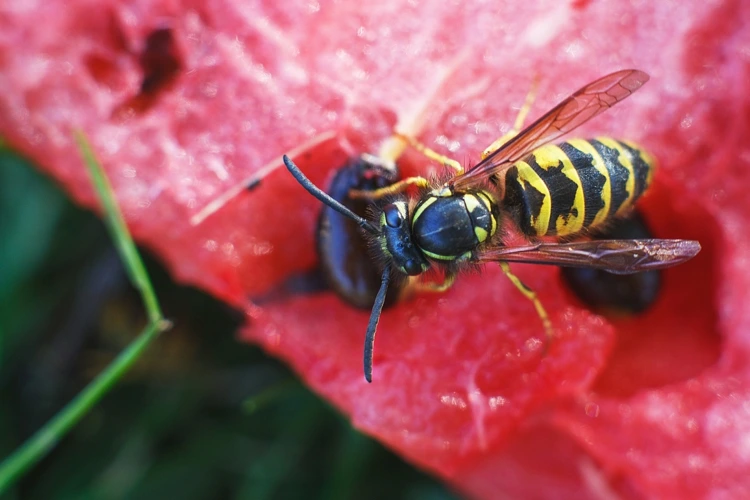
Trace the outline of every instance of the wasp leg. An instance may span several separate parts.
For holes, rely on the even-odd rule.
[[[536,293],[526,285],[515,275],[511,272],[509,264],[506,262],[498,262],[503,272],[506,276],[523,295],[531,301],[535,308],[537,313],[541,320],[544,327],[548,346],[553,337],[553,327],[548,315]]]
[[[446,274],[442,283],[428,282],[418,282],[413,285],[411,285],[412,289],[418,292],[431,292],[436,293],[443,292],[449,289],[454,284],[456,279],[456,275],[451,273],[452,274]]]
[[[438,162],[445,166],[451,167],[459,174],[463,174],[464,170],[459,162],[449,157],[443,155],[429,148],[415,138],[401,133],[395,130],[394,136],[406,141],[409,145],[423,155],[430,159]]]
[[[530,90],[525,99],[524,103],[520,109],[513,126],[511,130],[495,141],[487,148],[482,152],[482,159],[484,159],[493,153],[506,143],[517,135],[522,130],[524,122],[535,99],[538,88],[539,79],[537,76],[533,82]]]
[[[349,192],[349,196],[355,199],[368,199],[370,200],[379,199],[385,196],[395,194],[404,191],[409,185],[415,185],[422,188],[427,188],[431,186],[428,180],[419,176],[413,176],[415,177],[410,177],[385,187],[374,190],[352,190]]]

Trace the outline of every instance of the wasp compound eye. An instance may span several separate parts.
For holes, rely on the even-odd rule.
[[[403,222],[403,218],[398,208],[395,204],[388,204],[383,208],[386,223],[389,227],[394,228],[400,228]]]
[[[404,269],[409,276],[415,276],[421,274],[423,270],[422,267],[418,261],[412,259],[408,259],[404,264]]]

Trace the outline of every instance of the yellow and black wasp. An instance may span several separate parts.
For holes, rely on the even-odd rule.
[[[450,287],[460,269],[476,264],[498,262],[505,274],[523,294],[533,302],[549,338],[553,332],[550,320],[536,294],[511,273],[508,262],[520,262],[600,269],[617,274],[626,274],[678,265],[700,252],[699,242],[684,240],[645,239],[606,240],[548,243],[539,238],[549,236],[570,238],[582,235],[630,212],[635,203],[650,185],[655,167],[654,159],[633,143],[606,138],[588,140],[572,139],[556,145],[549,144],[627,97],[648,81],[648,74],[632,69],[612,73],[583,87],[520,132],[524,111],[520,114],[513,131],[493,143],[483,154],[480,162],[465,171],[457,161],[442,156],[409,138],[414,147],[456,171],[445,181],[432,182],[422,177],[410,177],[383,188],[353,194],[374,201],[373,219],[368,220],[353,213],[310,182],[288,156],[282,158],[288,170],[305,189],[327,206],[356,222],[373,241],[375,250],[385,263],[366,333],[364,356],[365,379],[371,383],[374,337],[390,280],[420,275],[435,267],[443,270],[446,280],[432,289],[441,290]],[[500,229],[508,221],[530,240],[525,246],[505,246]],[[417,186],[418,194],[409,196],[407,186]]]

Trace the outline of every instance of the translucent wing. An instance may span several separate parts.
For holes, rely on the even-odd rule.
[[[574,129],[613,106],[630,95],[648,81],[649,77],[645,72],[632,69],[615,72],[588,84],[570,96],[472,168],[449,181],[448,185],[456,189],[465,189],[494,174],[499,173],[535,149],[558,138]]]
[[[667,268],[684,262],[695,256],[701,249],[700,242],[689,240],[651,239],[639,239],[635,240],[601,240],[565,243],[541,243],[516,247],[498,247],[482,252],[478,258],[480,262],[488,262],[503,261],[554,265],[568,267],[579,267],[599,269],[615,274],[626,274]]]

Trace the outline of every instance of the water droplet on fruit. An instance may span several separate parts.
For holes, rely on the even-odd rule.
[[[598,405],[594,403],[587,403],[585,407],[585,412],[588,417],[592,417],[594,418],[599,416],[600,409],[599,405]]]
[[[227,256],[231,256],[234,252],[234,245],[230,243],[226,243],[222,244],[221,249],[222,253]]]
[[[455,152],[459,149],[461,145],[459,141],[449,139],[449,138],[444,135],[439,135],[435,140],[436,143],[447,148],[451,152]]]
[[[273,245],[268,242],[264,242],[260,243],[252,244],[252,255],[257,256],[265,255],[270,254],[273,250]]]
[[[215,82],[208,82],[201,86],[201,93],[206,97],[210,98],[215,97],[218,93],[218,84]]]
[[[320,4],[316,1],[312,1],[307,4],[308,11],[311,13],[316,13],[321,10],[320,9]]]
[[[527,340],[526,339],[525,346],[528,351],[534,352],[539,350],[543,347],[543,343],[540,339],[536,338],[531,338]]]
[[[505,398],[501,396],[493,396],[495,397],[490,397],[488,400],[488,404],[491,410],[495,410],[502,406],[504,406],[507,402],[506,398]]]
[[[454,125],[462,127],[466,127],[468,123],[468,117],[464,114],[457,114],[459,115],[454,115],[450,120],[451,124]]]
[[[467,404],[465,400],[461,396],[456,393],[449,394],[443,395],[440,398],[441,403],[445,404],[445,405],[463,409],[467,408]]]
[[[415,316],[411,316],[408,320],[408,324],[410,328],[415,329],[419,326],[420,320],[419,316],[413,315]]]
[[[695,470],[699,470],[704,468],[708,466],[709,464],[704,457],[696,454],[691,454],[688,458],[688,463],[691,469]]]

